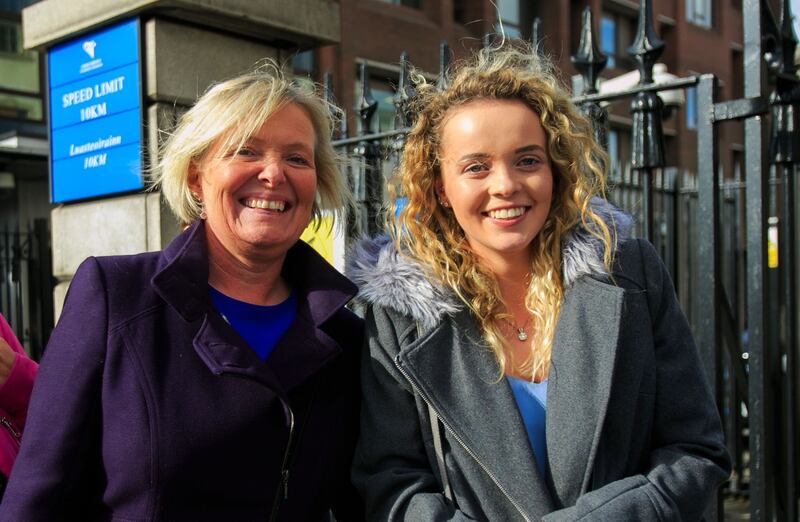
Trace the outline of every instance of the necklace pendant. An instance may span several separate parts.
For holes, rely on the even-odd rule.
[[[518,334],[517,336],[520,341],[525,341],[529,338],[528,337],[526,333],[523,328],[518,328]]]

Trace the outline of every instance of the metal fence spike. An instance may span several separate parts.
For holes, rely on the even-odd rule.
[[[449,84],[447,72],[450,60],[450,54],[448,42],[443,40],[440,44],[439,63],[439,72],[436,85],[437,90],[442,91],[446,90]]]

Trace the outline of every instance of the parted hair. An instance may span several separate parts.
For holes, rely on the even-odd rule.
[[[201,202],[193,196],[189,187],[191,164],[199,165],[212,150],[228,151],[241,149],[269,117],[287,104],[294,103],[303,109],[309,118],[315,131],[315,161],[317,180],[317,196],[312,209],[312,218],[318,218],[323,211],[330,211],[340,223],[352,200],[347,182],[339,170],[339,159],[331,143],[336,109],[317,93],[313,85],[286,77],[279,66],[273,60],[263,60],[252,70],[237,77],[212,85],[180,119],[176,127],[163,142],[153,173],[156,183],[175,215],[186,225],[199,217],[202,210]]]
[[[480,50],[466,61],[454,65],[448,73],[447,87],[440,91],[420,74],[413,74],[417,92],[411,110],[417,117],[408,135],[395,182],[392,187],[393,193],[408,199],[396,220],[389,219],[389,227],[400,251],[431,268],[431,277],[455,292],[477,319],[485,341],[497,357],[501,372],[511,371],[509,357],[502,340],[502,320],[512,318],[506,312],[495,276],[474,254],[452,211],[437,202],[434,183],[441,176],[440,162],[442,130],[453,110],[477,100],[517,100],[523,102],[539,117],[546,136],[553,177],[553,197],[550,211],[545,223],[531,244],[530,279],[519,283],[528,285],[525,303],[532,319],[531,350],[526,361],[516,361],[513,370],[531,378],[549,367],[552,342],[563,296],[561,267],[562,241],[576,227],[582,227],[598,239],[603,249],[602,260],[609,273],[613,261],[614,239],[607,225],[589,204],[594,196],[605,197],[605,170],[608,163],[607,156],[594,140],[592,125],[575,107],[554,74],[550,62],[523,43]]]

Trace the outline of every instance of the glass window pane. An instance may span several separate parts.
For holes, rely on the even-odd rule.
[[[41,121],[43,117],[42,100],[38,98],[0,93],[0,118],[9,118],[26,120]]]
[[[711,0],[686,0],[686,16],[688,21],[696,25],[707,28],[710,28],[712,19]]]
[[[39,53],[32,51],[26,51],[22,49],[20,26],[19,22],[0,20],[0,89],[10,89],[38,94],[40,88],[39,73]]]
[[[497,7],[499,18],[503,20],[504,23],[510,23],[515,25],[519,25],[519,0],[497,0]]]
[[[500,24],[499,22],[495,24],[495,33],[499,35],[504,33],[507,38],[521,38],[522,34],[520,28],[509,24],[504,22],[502,26],[502,33]]]
[[[600,47],[602,52],[608,56],[608,61],[607,68],[613,68],[616,64],[615,60],[616,50],[616,24],[614,19],[606,15],[602,15],[600,22]]]
[[[617,131],[613,130],[610,130],[607,135],[607,152],[609,156],[610,160],[610,170],[613,172],[617,172],[619,164],[619,153],[618,140],[619,136]]]
[[[686,127],[689,129],[696,129],[697,121],[696,98],[696,91],[694,87],[686,88]]]

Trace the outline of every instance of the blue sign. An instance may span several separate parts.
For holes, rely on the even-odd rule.
[[[50,50],[48,54],[51,164],[51,201],[57,203],[142,189],[141,115],[139,48],[139,25],[136,19],[79,38]]]

